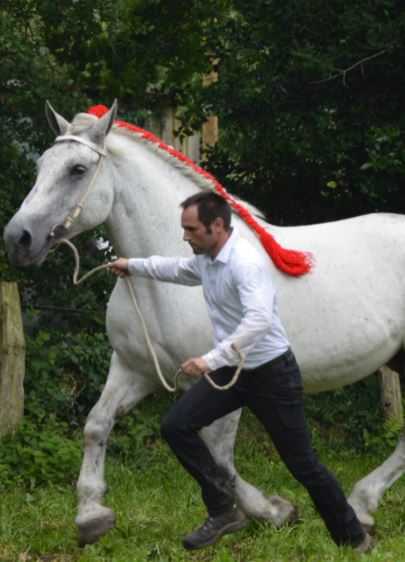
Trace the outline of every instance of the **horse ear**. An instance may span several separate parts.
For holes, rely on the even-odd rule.
[[[117,100],[115,99],[109,111],[102,117],[96,121],[88,131],[86,131],[87,136],[89,137],[91,141],[100,146],[104,145],[104,140],[107,135],[110,131],[116,117],[117,111]]]
[[[47,99],[45,106],[45,114],[49,124],[51,128],[56,135],[64,135],[68,130],[70,126],[70,123],[57,113],[51,105]]]

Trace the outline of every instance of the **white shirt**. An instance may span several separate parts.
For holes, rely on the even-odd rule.
[[[276,294],[268,268],[259,253],[234,230],[216,257],[212,260],[208,255],[203,254],[190,257],[168,257],[154,256],[145,259],[133,258],[128,261],[129,273],[157,280],[187,285],[202,285],[205,299],[213,328],[215,348],[202,356],[212,371],[226,365],[237,365],[239,361],[238,355],[231,347],[232,342],[237,345],[245,360],[245,368],[255,368],[279,356],[289,348],[288,339],[277,312]]]

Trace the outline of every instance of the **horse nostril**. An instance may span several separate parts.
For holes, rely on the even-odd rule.
[[[19,245],[23,246],[24,248],[28,248],[31,246],[32,238],[31,234],[26,230],[24,230],[19,240]]]

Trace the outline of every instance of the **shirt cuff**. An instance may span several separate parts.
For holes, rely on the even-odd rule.
[[[234,366],[238,364],[238,356],[234,350],[229,345],[228,349],[215,348],[202,356],[211,371],[213,371],[225,366]]]
[[[132,275],[134,274],[141,275],[145,272],[144,259],[142,258],[130,258],[128,261],[128,272]]]

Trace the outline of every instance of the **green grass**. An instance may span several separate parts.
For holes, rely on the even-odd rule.
[[[314,510],[304,489],[290,477],[258,424],[246,414],[239,435],[236,453],[236,464],[243,477],[269,492],[281,494],[298,505],[302,523],[276,530],[269,524],[253,521],[244,529],[236,534],[227,536],[218,544],[200,551],[186,552],[181,545],[181,538],[201,522],[205,516],[197,486],[178,464],[164,443],[159,441],[150,447],[140,467],[133,460],[121,461],[109,458],[107,465],[107,477],[111,488],[105,502],[116,510],[117,526],[97,543],[81,549],[77,547],[75,523],[76,499],[73,485],[24,488],[15,486],[2,492],[0,510],[0,562],[183,562],[297,562],[350,561],[359,560],[360,556],[349,548],[337,548],[330,539],[321,520]],[[377,524],[375,549],[367,558],[372,561],[397,562],[404,560],[405,544],[405,481],[402,477],[387,494],[375,515]],[[336,475],[348,493],[354,482],[382,461],[382,455],[372,457],[351,453],[329,451],[317,438],[316,446],[323,461]]]

